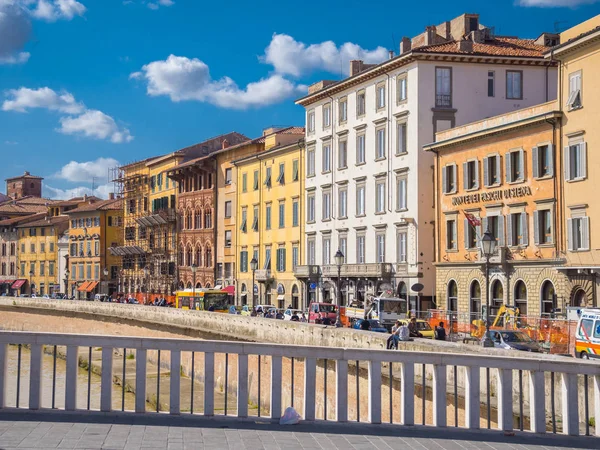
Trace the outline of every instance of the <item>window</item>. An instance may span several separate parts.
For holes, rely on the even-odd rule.
[[[100,241],[96,240],[94,243],[94,254],[95,256],[99,256],[100,254]]]
[[[436,67],[436,88],[435,107],[448,108],[452,107],[452,69],[447,67]]]
[[[446,250],[457,250],[457,236],[456,219],[451,219],[446,221]]]
[[[380,263],[384,263],[385,261],[385,233],[377,233],[376,235],[377,251],[377,262]]]
[[[343,219],[347,218],[347,188],[345,187],[343,188],[339,188],[338,193],[338,218]]]
[[[30,244],[30,252],[32,253],[36,253],[36,248],[35,244]]]
[[[314,110],[312,110],[307,113],[307,117],[308,131],[309,133],[313,133],[315,130],[315,114]]]
[[[357,263],[360,264],[364,264],[365,262],[365,236],[366,235],[362,234],[361,235],[357,235]]]
[[[505,156],[506,174],[506,181],[510,183],[518,182],[523,181],[525,177],[524,168],[524,150],[517,150],[509,153]]]
[[[206,210],[204,214],[205,218],[205,224],[204,228],[205,228],[209,229],[212,228],[212,212],[209,208],[209,210]]]
[[[479,168],[478,161],[474,160],[463,163],[464,189],[468,190],[479,189]]]
[[[539,178],[548,177],[553,175],[553,145],[541,145],[532,149],[532,155],[533,175],[535,178]]]
[[[587,178],[587,159],[586,155],[587,151],[587,146],[585,142],[579,142],[581,143],[571,144],[564,148],[565,179],[568,181],[578,181]]]
[[[243,173],[245,174],[242,174],[242,192],[245,193],[247,192],[247,173]]]
[[[277,267],[277,271],[280,272],[285,272],[286,270],[286,251],[285,247],[281,247],[277,249],[277,262],[276,260]]]
[[[338,155],[338,169],[343,169],[347,168],[347,141],[345,140],[341,140],[340,142],[339,140]]]
[[[534,211],[534,243],[537,245],[551,244],[554,242],[553,235],[552,212],[550,209],[545,210],[540,210]]]
[[[316,260],[316,252],[315,239],[316,238],[312,237],[307,239],[307,264],[310,265],[314,265]]]
[[[329,104],[324,105],[323,108],[323,128],[327,128],[331,126],[331,104],[327,103]]]
[[[569,251],[584,251],[590,249],[589,240],[589,217],[578,217],[567,219],[567,238]]]
[[[225,233],[225,246],[226,248],[230,248],[232,244],[232,231],[230,230],[226,230]]]
[[[347,239],[346,235],[340,235],[339,237],[338,244],[338,249],[342,252],[343,256],[344,254],[343,263],[346,263],[347,259]]]
[[[442,182],[443,192],[446,194],[456,193],[457,189],[457,168],[456,164],[451,164],[445,166],[442,171]]]
[[[356,164],[363,164],[366,162],[365,147],[365,133],[357,135],[356,147],[357,151],[356,158]]]
[[[523,247],[528,246],[528,218],[526,213],[513,213],[508,216],[507,227],[508,246]]]
[[[307,177],[310,177],[315,176],[315,149],[313,148],[309,148],[307,152]]]
[[[397,233],[397,263],[407,263],[407,232],[402,231]]]
[[[292,201],[292,225],[293,227],[297,227],[299,225],[300,221],[300,200],[296,198]]]
[[[20,270],[20,274],[21,276],[25,276],[25,263],[21,263]]]
[[[407,181],[406,177],[398,177],[397,180],[397,194],[396,192],[397,197],[396,210],[401,211],[407,210]]]
[[[482,230],[486,231],[488,228],[494,237],[497,241],[497,246],[502,248],[505,244],[504,237],[504,216],[496,215],[490,215],[482,219]]]
[[[464,234],[465,242],[464,240],[465,249],[469,249],[473,250],[478,248],[478,241],[477,234],[481,235],[481,225],[476,228],[472,225],[471,225],[467,219],[464,219]]]
[[[258,190],[259,186],[259,171],[257,170],[255,170],[253,174],[253,187],[254,191]]]
[[[240,253],[240,272],[244,273],[248,272],[248,251],[243,249]]]
[[[315,221],[315,197],[314,193],[307,196],[307,222],[310,223],[314,223]]]
[[[408,75],[404,74],[398,77],[397,84],[397,90],[398,104],[407,100],[407,76]]]
[[[523,98],[523,71],[512,71],[508,70],[506,73],[506,99],[515,99],[519,100]]]
[[[385,108],[386,100],[386,91],[385,84],[383,83],[378,85],[377,85],[376,89],[377,95],[377,104],[376,106],[377,110]]]
[[[21,253],[25,253],[25,244],[23,244],[25,243],[21,244]]]
[[[331,241],[330,237],[323,237],[322,242],[322,264],[325,265],[329,265],[331,262]]]
[[[402,154],[407,153],[407,122],[402,122],[397,124],[397,145],[396,154],[398,155]]]
[[[365,115],[366,109],[366,95],[364,90],[360,91],[358,91],[356,95],[356,111],[357,117],[361,117],[361,116]]]
[[[266,206],[265,225],[266,230],[270,230],[271,228],[271,204],[267,204]]]
[[[365,204],[366,188],[364,184],[359,184],[361,185],[357,185],[356,206],[356,215],[359,216],[364,216],[365,214]]]
[[[296,245],[295,244],[292,248],[292,267],[294,268],[298,266],[299,264],[299,247]]]
[[[243,207],[241,213],[241,220],[240,231],[242,231],[244,233],[248,232],[247,231],[247,208],[245,207]]]
[[[265,270],[270,270],[271,268],[271,246],[266,246],[265,249],[265,262],[263,268]]]
[[[376,160],[385,158],[385,128],[380,128],[376,130]]]
[[[322,220],[330,220],[331,218],[331,191],[329,190],[325,190],[327,191],[323,191],[322,198],[323,205],[322,210]]]
[[[347,121],[347,97],[344,97],[339,100],[339,123],[343,123]]]
[[[322,172],[330,172],[331,170],[331,144],[327,144],[323,146],[323,153],[322,158],[323,156],[322,167]]]
[[[259,210],[258,206],[254,206],[253,211],[253,219],[252,230],[254,231],[258,231]]]
[[[569,74],[569,96],[567,102],[567,106],[569,110],[581,108],[582,104],[581,88],[582,86],[581,82],[582,80],[581,71]]]
[[[495,186],[500,184],[500,155],[493,155],[484,158],[483,160],[484,180],[484,184],[486,187]]]
[[[385,213],[385,203],[386,205],[385,198],[385,180],[376,181],[376,213],[379,214]]]
[[[272,175],[271,167],[267,167],[266,169],[266,173],[264,185],[268,188],[272,187],[271,186],[271,173]]]
[[[45,263],[46,262],[42,261],[40,263],[40,271],[39,275],[41,276],[45,276]]]
[[[285,204],[284,202],[280,202],[279,205],[279,228],[284,228],[285,226]]]
[[[283,185],[285,182],[285,165],[284,163],[280,163],[279,166],[279,173],[278,177],[276,181],[281,185]]]
[[[300,160],[296,159],[291,163],[293,164],[292,171],[292,181],[295,182],[299,180],[299,161]]]
[[[91,280],[92,278],[92,264],[90,263],[89,262],[86,266],[86,278],[87,280]]]
[[[231,218],[232,212],[232,202],[230,201],[226,201],[225,204],[225,218]]]
[[[488,97],[494,97],[495,95],[495,72],[493,71],[488,71],[488,81],[487,83]]]
[[[45,253],[46,251],[45,243],[41,243],[40,246],[40,253]]]

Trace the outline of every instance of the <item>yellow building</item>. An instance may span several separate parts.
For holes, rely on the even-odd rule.
[[[58,239],[68,231],[68,216],[61,215],[52,217],[48,216],[44,218],[17,226],[18,234],[18,247],[19,285],[13,285],[13,289],[20,290],[20,293],[41,296],[61,292],[61,286],[58,274]]]
[[[237,209],[234,215],[237,219],[235,252],[238,263],[236,273],[238,300],[240,304],[270,304],[283,308],[290,304],[295,308],[301,307],[301,283],[294,277],[293,268],[301,262],[303,235],[303,201],[304,180],[302,155],[303,147],[297,140],[293,144],[273,146],[268,139],[265,143],[266,151],[240,159],[233,162],[237,170]],[[253,288],[253,275],[250,262],[255,258],[259,267],[255,273],[255,284]],[[300,133],[304,133],[303,129],[298,129]]]
[[[596,145],[600,146],[600,128],[597,121],[600,116],[600,84],[596,78],[600,65],[600,15],[561,33],[559,45],[546,54],[547,58],[560,61],[558,99],[564,117],[561,129],[561,155],[559,159],[563,164],[561,186],[564,192],[564,199],[561,215],[565,232],[559,236],[565,250],[566,266],[562,269],[570,280],[570,290],[566,293],[568,302],[572,306],[598,306],[598,293],[600,286],[600,205],[596,196],[600,189],[600,180],[593,175],[600,173],[600,152]]]
[[[123,239],[123,200],[112,198],[104,201],[91,201],[67,212],[69,220],[69,260],[68,295],[80,298],[90,298],[97,294],[114,295],[118,288],[118,279],[121,262],[119,257],[112,254],[108,249],[121,246]]]

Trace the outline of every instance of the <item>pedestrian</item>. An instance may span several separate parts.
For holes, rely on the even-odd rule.
[[[417,318],[413,317],[410,322],[408,326],[409,332],[410,337],[423,337],[422,333],[419,332],[417,328],[417,324],[416,319]]]
[[[306,323],[307,321],[307,319],[305,313],[302,313],[302,315],[300,319],[300,322]]]
[[[444,326],[444,322],[440,322],[438,326],[435,327],[434,332],[434,336],[435,340],[446,340],[446,332]]]
[[[398,349],[399,334],[401,323],[399,319],[392,328],[390,337],[388,338],[386,348],[389,349]]]
[[[365,319],[363,319],[363,320],[360,324],[360,329],[366,331],[370,331],[370,327],[371,328],[369,320]]]

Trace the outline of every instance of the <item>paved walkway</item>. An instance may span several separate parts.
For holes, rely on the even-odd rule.
[[[503,433],[486,431],[472,432],[451,428],[443,430],[423,427],[375,426],[364,424],[309,423],[286,427],[266,421],[252,420],[242,421],[224,418],[207,419],[194,417],[159,415],[134,416],[79,413],[50,413],[2,412],[0,416],[0,450],[65,448],[72,449],[163,449],[176,450],[228,449],[241,450],[310,449],[377,450],[406,449],[449,450],[471,449],[520,450],[578,448],[600,449],[600,438],[572,438],[561,436],[539,436],[521,433],[506,437]]]

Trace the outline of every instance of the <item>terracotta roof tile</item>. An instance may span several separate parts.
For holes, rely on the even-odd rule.
[[[114,199],[110,200],[97,201],[92,203],[85,204],[77,208],[66,212],[66,214],[78,213],[96,211],[101,210],[99,211],[114,210],[119,210],[123,209],[123,199]]]
[[[56,225],[66,223],[69,221],[69,217],[61,215],[61,216],[48,217],[44,217],[38,220],[30,222],[22,223],[18,226],[19,228],[26,227],[39,227]]]
[[[0,227],[7,226],[14,226],[18,225],[22,223],[26,223],[44,218],[47,214],[45,212],[41,213],[30,215],[24,217],[22,216],[17,217],[0,221]]]
[[[458,42],[454,41],[442,44],[434,45],[412,49],[416,53],[436,53],[459,54],[467,54],[477,56],[497,56],[520,57],[542,58],[544,53],[549,47],[535,44],[535,41],[531,39],[524,39],[508,37],[501,37],[497,36],[482,43],[473,42],[473,52],[460,51],[458,47]]]

